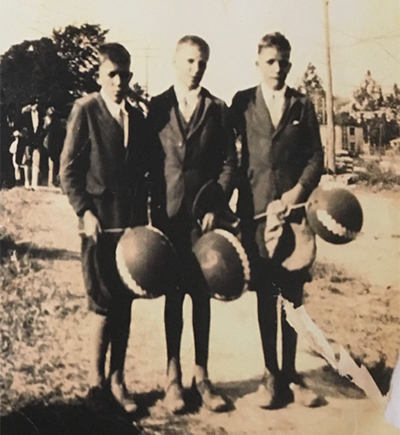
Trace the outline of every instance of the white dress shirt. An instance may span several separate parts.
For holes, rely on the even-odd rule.
[[[32,110],[31,113],[33,129],[33,130],[35,134],[38,128],[39,122],[39,116],[37,108],[36,110]]]
[[[105,93],[100,90],[100,93],[105,103],[107,108],[113,117],[120,125],[123,129],[124,135],[124,145],[126,148],[128,144],[129,126],[129,115],[127,111],[125,106],[127,101],[124,98],[119,105],[111,100]]]
[[[282,89],[278,90],[274,90],[268,87],[265,83],[261,83],[261,88],[263,97],[270,114],[272,122],[275,128],[277,127],[282,116],[285,102],[285,94],[287,87],[285,84]]]
[[[187,123],[189,122],[194,112],[199,101],[200,96],[201,86],[200,86],[195,89],[191,90],[186,89],[186,88],[179,84],[174,84],[174,90],[178,101],[179,109]]]

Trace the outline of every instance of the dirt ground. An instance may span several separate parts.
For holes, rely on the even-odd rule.
[[[2,255],[2,322],[1,405],[3,434],[137,434],[238,434],[251,435],[256,434],[337,435],[341,434],[386,435],[400,433],[385,421],[382,411],[348,380],[342,378],[326,365],[325,361],[311,352],[308,343],[300,337],[298,367],[314,390],[324,396],[329,404],[320,408],[306,408],[296,403],[276,412],[258,409],[253,396],[263,372],[262,354],[256,316],[255,293],[249,292],[236,301],[225,303],[213,300],[209,368],[211,378],[218,388],[233,401],[232,411],[215,414],[199,408],[190,388],[193,363],[193,348],[190,299],[185,301],[182,349],[183,379],[188,400],[193,404],[184,416],[169,416],[161,405],[166,357],[163,324],[163,299],[135,301],[133,305],[131,333],[126,364],[127,386],[135,393],[139,408],[137,415],[127,416],[112,408],[92,409],[86,400],[91,378],[90,364],[94,316],[87,311],[80,266],[77,221],[65,196],[58,191],[46,190],[31,192],[17,188],[0,193],[2,236],[6,235]],[[398,195],[383,195],[355,191],[363,206],[365,220],[362,232],[357,240],[347,245],[333,246],[319,240],[317,262],[314,268],[314,280],[306,288],[305,306],[310,316],[325,334],[335,351],[342,345],[355,359],[368,367],[383,392],[387,393],[391,372],[396,362],[400,341],[400,200]]]

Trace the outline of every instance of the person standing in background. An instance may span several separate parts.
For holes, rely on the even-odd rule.
[[[47,157],[48,163],[48,186],[58,186],[58,179],[60,160],[60,156],[65,138],[65,134],[60,117],[58,113],[52,105],[47,109],[43,127],[44,132],[43,147],[43,154]]]
[[[0,144],[1,148],[1,168],[0,173],[1,177],[0,188],[11,188],[16,184],[19,173],[13,170],[14,164],[14,157],[15,155],[17,142],[15,142],[17,138],[15,132],[15,119],[16,111],[15,104],[12,102],[7,105],[5,102],[5,95],[3,89],[1,90],[0,111],[0,128],[1,140]]]
[[[31,162],[31,166],[30,170],[25,172],[25,187],[29,189],[36,189],[39,183],[39,179],[41,155],[43,143],[43,133],[44,115],[43,111],[39,105],[37,97],[34,97],[29,105],[23,108],[17,128],[20,132],[24,128],[26,128],[28,134],[27,143],[29,154],[28,160]]]

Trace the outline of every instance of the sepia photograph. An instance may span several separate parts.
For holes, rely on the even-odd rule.
[[[3,435],[400,435],[400,5],[398,0],[73,0],[1,0],[0,26],[1,146],[0,223],[0,347],[0,428]]]

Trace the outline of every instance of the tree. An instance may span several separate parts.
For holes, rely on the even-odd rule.
[[[12,103],[19,108],[23,105],[28,103],[33,97],[38,97],[41,104],[46,105],[54,105],[58,106],[67,104],[71,99],[71,95],[70,90],[72,89],[73,81],[68,67],[68,63],[58,55],[56,48],[52,40],[44,37],[39,40],[25,41],[20,44],[14,45],[1,57],[0,69],[1,71],[1,85],[4,92],[5,103],[8,105]]]
[[[352,126],[356,126],[357,124],[357,120],[347,111],[341,111],[337,113],[335,113],[335,125]]]
[[[74,80],[72,91],[75,98],[79,97],[86,93],[97,91],[99,87],[96,81],[96,73],[98,68],[97,49],[99,45],[105,42],[105,36],[109,30],[102,30],[100,25],[96,24],[89,24],[85,23],[79,27],[70,25],[62,29],[53,30],[53,39],[58,53],[60,57],[68,62],[68,66]]]
[[[396,115],[400,116],[400,89],[396,83],[393,85],[393,89],[391,93],[385,95],[384,98],[384,106],[389,109],[393,111]]]
[[[311,63],[309,63],[298,87],[298,90],[308,96],[314,104],[318,118],[320,123],[325,123],[325,100],[326,94],[321,79],[316,72],[316,67]]]
[[[400,137],[400,89],[396,83],[393,86],[392,92],[384,96],[384,105],[387,110],[388,120],[388,124],[387,128],[389,140]]]
[[[34,97],[38,97],[40,103],[44,106],[54,105],[67,116],[68,110],[68,104],[82,95],[99,90],[96,78],[98,67],[98,61],[97,50],[100,44],[104,43],[108,30],[102,30],[99,24],[84,24],[79,27],[72,25],[59,29],[53,29],[52,38],[43,38],[33,41],[27,41],[13,46],[2,56],[0,65],[3,95],[2,101],[7,105],[11,103],[15,104],[18,111]],[[130,89],[129,100],[146,114],[149,96],[136,82]]]
[[[354,108],[355,110],[375,112],[381,108],[383,104],[383,99],[382,88],[372,76],[371,72],[367,71],[365,78],[362,80],[360,87],[353,94],[355,102]]]
[[[400,90],[397,84],[393,85],[392,92],[384,95],[381,87],[373,77],[370,71],[368,71],[359,88],[353,94],[354,100],[353,109],[360,112],[365,115],[365,122],[368,127],[368,140],[371,144],[371,146],[380,148],[389,144],[390,140],[400,136]]]
[[[132,105],[141,111],[146,117],[148,112],[150,100],[151,98],[149,94],[138,84],[140,83],[135,83],[129,87],[128,99]]]

